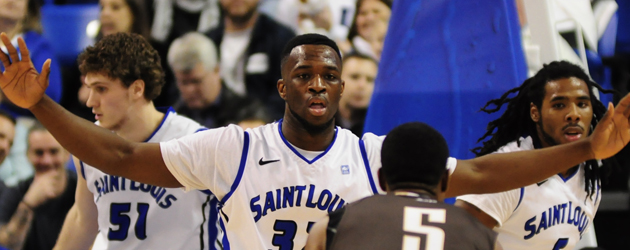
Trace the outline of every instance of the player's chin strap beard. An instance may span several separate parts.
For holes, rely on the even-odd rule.
[[[333,123],[334,121],[334,117],[336,117],[336,113],[330,120],[321,125],[314,125],[310,123],[305,119],[297,114],[290,106],[289,110],[292,116],[296,118],[296,119],[309,134],[314,135],[321,134],[325,132]]]
[[[543,138],[539,138],[546,142],[549,146],[555,146],[560,144],[554,140],[544,129],[544,128],[542,120],[541,118],[540,121],[536,123],[538,127],[538,128],[541,132]]]

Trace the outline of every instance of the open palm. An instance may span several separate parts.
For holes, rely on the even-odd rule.
[[[596,159],[605,159],[613,156],[623,148],[630,140],[630,94],[627,94],[617,105],[614,109],[611,104],[609,104],[608,111],[599,123],[590,137],[592,150]]]
[[[9,38],[2,32],[0,38],[7,48],[8,55],[0,51],[0,60],[5,67],[5,71],[0,73],[0,86],[5,96],[14,104],[23,108],[29,108],[36,104],[42,98],[49,83],[50,65],[50,59],[46,60],[42,68],[42,74],[40,75],[35,68],[32,63],[28,49],[23,39],[18,37],[18,43],[20,50],[21,60],[18,54],[17,49],[11,44]]]

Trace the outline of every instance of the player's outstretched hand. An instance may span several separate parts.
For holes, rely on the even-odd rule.
[[[630,140],[630,94],[628,94],[620,101],[616,107],[609,103],[608,110],[596,127],[592,135],[588,137],[591,142],[591,146],[595,159],[605,159],[613,156],[623,148]]]
[[[0,60],[5,67],[5,71],[0,73],[0,87],[7,98],[16,105],[23,108],[30,108],[41,100],[49,83],[50,66],[51,60],[46,60],[42,68],[41,76],[36,70],[30,58],[29,51],[23,39],[18,37],[18,45],[20,49],[20,57],[16,48],[11,44],[9,39],[5,33],[1,33],[0,38],[5,46],[7,47],[8,55],[0,51]]]

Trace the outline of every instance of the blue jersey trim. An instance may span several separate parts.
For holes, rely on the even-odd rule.
[[[84,179],[85,181],[86,179],[85,172],[84,163],[81,161],[79,161],[81,169],[81,173]]]
[[[208,130],[208,128],[204,127],[197,129],[194,133],[202,132],[203,131]]]
[[[225,195],[221,201],[222,204],[226,204],[225,203],[231,196],[238,186],[242,177],[246,163],[247,158],[248,154],[249,144],[249,136],[248,132],[244,132],[244,144],[240,163],[238,172],[233,184],[232,185],[230,191]]]
[[[214,250],[219,250],[214,246],[216,245],[216,241],[221,240],[216,237],[219,235],[219,227],[218,229],[217,225],[219,222],[218,209],[217,211],[218,203],[218,199],[213,195],[211,195],[210,198],[209,204],[210,204],[208,212],[209,213],[208,228],[208,235],[209,249]]]
[[[520,190],[520,195],[519,200],[517,204],[517,205],[513,211],[514,213],[520,205],[524,196],[524,187],[521,187]]]
[[[367,156],[366,150],[365,148],[364,141],[360,139],[359,142],[360,149],[365,168],[366,168],[366,172],[369,180],[369,183],[372,189],[373,193],[374,194],[378,194],[371,171],[371,170]]]
[[[220,226],[224,233],[224,236],[222,240],[223,245],[223,249],[226,250],[230,250],[230,246],[229,241],[227,236],[227,232],[224,225],[223,220],[224,219],[219,219],[219,222]]]
[[[577,174],[578,171],[579,173],[579,169],[577,170],[565,179],[562,175],[563,174],[558,173],[560,174],[557,174],[565,183]],[[577,167],[580,168],[581,168],[581,166]]]
[[[331,149],[334,144],[336,140],[338,130],[335,127],[335,132],[332,141],[326,149],[326,150],[311,160],[310,161],[302,155],[287,141],[282,132],[282,124],[283,120],[281,118],[278,123],[278,128],[279,134],[282,140],[289,149],[293,152],[300,158],[309,164],[313,164],[316,161],[321,158]]]
[[[173,108],[171,107],[167,107],[169,108],[157,108],[158,111],[165,113],[165,115],[159,125],[153,132],[144,142],[147,142],[152,139],[152,138],[160,129],[170,114],[175,112]]]

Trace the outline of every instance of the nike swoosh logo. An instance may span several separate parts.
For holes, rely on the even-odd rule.
[[[259,165],[262,165],[260,166],[265,165],[271,163],[281,161],[279,160],[274,160],[264,161],[262,157],[261,157],[259,161]]]

